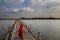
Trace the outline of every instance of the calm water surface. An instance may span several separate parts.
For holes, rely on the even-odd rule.
[[[21,20],[28,25],[32,24],[31,25],[32,29],[34,32],[35,33],[40,32],[41,34],[41,39],[44,40],[60,40],[60,20]],[[11,26],[14,22],[13,20],[0,20],[0,40],[4,39],[3,38],[3,35],[6,30],[7,30],[9,25]]]
[[[29,26],[31,23],[32,29],[35,33],[40,32],[41,34],[41,39],[44,40],[60,40],[60,20],[23,20],[23,22],[28,24]]]
[[[15,22],[12,20],[0,20],[0,40],[3,40],[4,32],[6,32],[9,26],[10,24],[10,26]]]

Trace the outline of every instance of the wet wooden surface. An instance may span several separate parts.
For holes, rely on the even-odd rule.
[[[11,40],[20,40],[22,39],[18,37],[18,31],[20,23],[19,21],[16,21],[16,25],[15,23],[13,31],[12,33]],[[25,27],[24,31],[25,29],[24,33],[24,37],[23,40],[37,40],[35,39],[34,38]]]

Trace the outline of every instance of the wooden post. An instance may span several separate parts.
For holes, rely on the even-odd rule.
[[[23,38],[21,39],[23,40]]]
[[[40,32],[38,32],[38,40],[42,40],[40,38]]]
[[[32,33],[31,28],[32,30],[31,25],[31,23],[29,27],[29,32]]]

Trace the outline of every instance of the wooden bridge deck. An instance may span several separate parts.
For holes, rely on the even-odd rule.
[[[16,21],[14,27],[12,29],[14,30],[12,31],[10,36],[11,36],[9,39],[10,40],[21,40],[18,36],[18,31],[20,23],[19,21]],[[24,39],[22,40],[36,40],[29,32],[25,27],[24,31],[25,29],[24,34]],[[8,37],[7,36],[5,40],[8,40]]]

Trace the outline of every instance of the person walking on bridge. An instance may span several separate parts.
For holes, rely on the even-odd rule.
[[[18,35],[20,39],[21,37],[21,40],[23,40],[24,32],[24,25],[25,24],[21,23],[19,29],[19,34]]]

